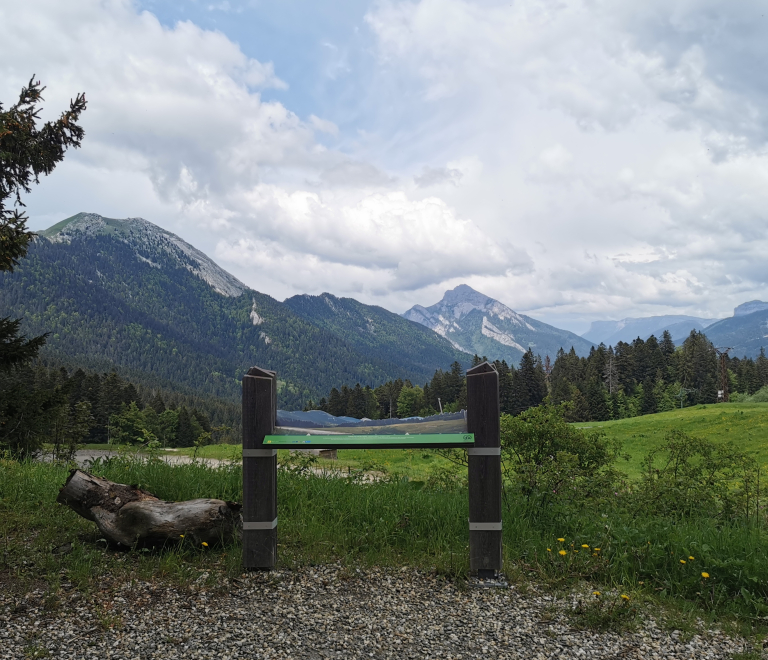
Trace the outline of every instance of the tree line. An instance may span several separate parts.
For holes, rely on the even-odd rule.
[[[223,441],[235,441],[238,430],[225,423],[214,424],[205,409],[212,406],[215,418],[236,419],[240,416],[237,406],[215,401],[199,400],[176,393],[153,390],[141,391],[132,383],[112,372],[100,374],[79,369],[71,373],[64,367],[49,367],[39,361],[0,372],[0,450],[10,451],[13,455],[31,455],[42,449],[45,442],[51,445],[55,455],[70,456],[79,443],[153,443],[168,447],[184,447]],[[227,410],[219,410],[223,404]]]
[[[592,348],[588,356],[580,358],[573,348],[567,352],[560,348],[553,363],[548,355],[543,360],[529,349],[515,368],[500,360],[493,363],[499,375],[501,413],[516,415],[541,404],[548,398],[555,405],[565,404],[567,421],[602,421],[667,411],[678,407],[717,402],[721,381],[721,364],[714,346],[704,334],[694,330],[678,347],[666,330],[659,341],[653,334],[646,340],[639,338],[607,347],[603,344]],[[310,399],[304,410],[319,409],[336,416],[377,419],[392,417],[429,416],[441,411],[452,412],[466,407],[466,387],[464,370],[456,361],[448,371],[437,370],[431,380],[421,387],[406,380],[391,380],[375,388],[360,385],[335,387],[317,403]],[[757,359],[726,356],[727,389],[733,401],[752,395],[768,384],[768,360],[763,349]],[[474,355],[472,366],[488,359]]]

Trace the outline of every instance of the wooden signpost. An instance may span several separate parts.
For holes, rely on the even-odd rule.
[[[467,371],[467,433],[450,435],[376,436],[276,436],[277,385],[276,372],[253,367],[243,378],[243,565],[245,569],[273,569],[277,559],[277,448],[294,449],[300,446],[329,448],[456,447],[466,448],[468,456],[470,568],[481,579],[496,578],[502,569],[501,472],[498,374],[491,364],[485,362]]]

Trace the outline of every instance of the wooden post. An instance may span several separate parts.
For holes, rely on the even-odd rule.
[[[277,449],[263,447],[264,436],[274,433],[276,410],[276,372],[253,367],[243,378],[242,393],[243,459],[243,535],[242,560],[244,569],[273,569],[276,563],[277,553]]]
[[[475,447],[468,450],[469,529],[470,545],[470,571],[477,571],[478,577],[484,579],[497,577],[502,568],[502,482],[501,472],[499,384],[498,374],[491,364],[485,362],[467,371],[467,433],[474,433]]]

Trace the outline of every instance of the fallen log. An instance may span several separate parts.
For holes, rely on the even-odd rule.
[[[104,538],[113,543],[130,547],[136,545],[143,547],[159,546],[169,541],[177,542],[182,538],[197,545],[227,543],[240,535],[241,527],[240,504],[214,499],[200,499],[178,502],[165,502],[146,491],[133,486],[116,483],[77,469],[71,471],[57,498],[57,502],[68,506],[81,516],[96,523]]]

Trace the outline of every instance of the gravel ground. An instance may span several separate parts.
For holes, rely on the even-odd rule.
[[[65,587],[57,607],[45,606],[42,591],[13,599],[5,595],[0,603],[0,658],[118,658],[127,660],[151,658],[312,658],[530,658],[728,658],[744,649],[742,642],[713,631],[687,639],[662,631],[648,618],[637,633],[616,634],[574,630],[562,613],[576,602],[577,596],[559,600],[546,592],[527,587],[525,595],[514,587],[457,589],[451,582],[411,569],[355,571],[335,565],[291,571],[249,574],[213,589],[204,586],[181,589],[157,583],[137,582],[120,586],[105,585],[103,592],[85,596]]]

